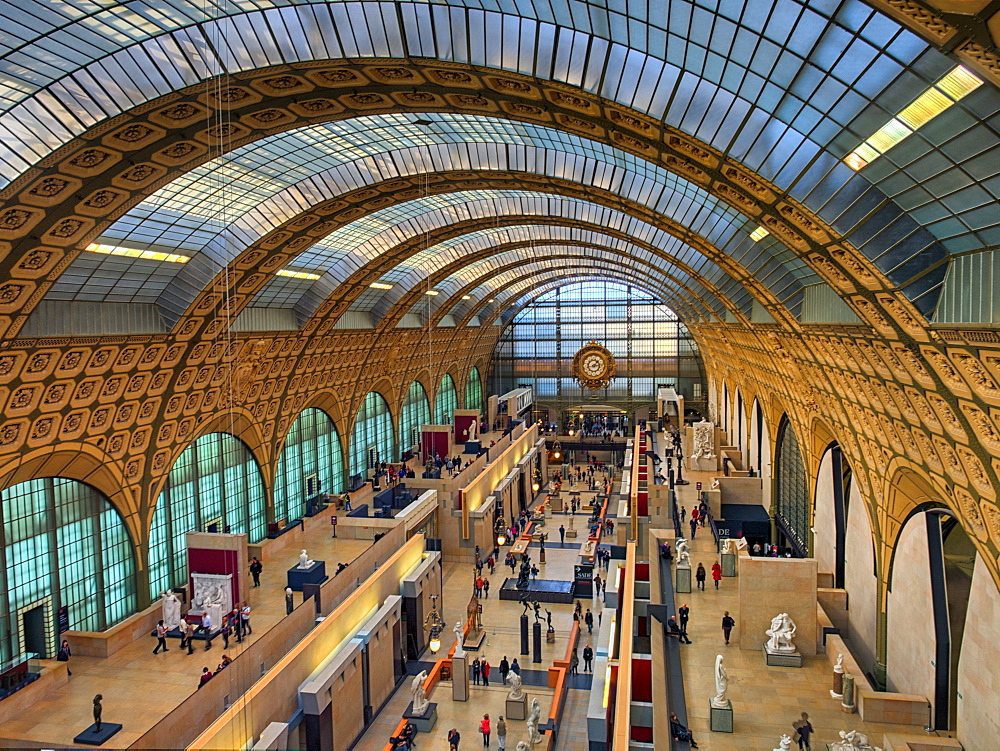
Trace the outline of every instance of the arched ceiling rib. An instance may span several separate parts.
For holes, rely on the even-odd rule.
[[[478,301],[499,293],[505,283],[501,276],[504,272],[525,267],[564,264],[569,261],[584,263],[589,260],[596,260],[634,273],[637,279],[649,278],[647,285],[656,283],[663,296],[671,301],[671,305],[688,320],[722,320],[722,312],[714,310],[689,283],[664,272],[649,260],[625,259],[618,253],[600,248],[538,246],[510,251],[494,256],[487,261],[463,268],[436,284],[433,289],[440,293],[434,297],[426,295],[428,286],[422,285],[411,290],[406,302],[396,304],[381,316],[380,326],[388,328],[392,326],[401,314],[409,311],[428,316],[433,326],[448,314],[455,314]],[[374,314],[379,315],[381,311],[373,310]]]

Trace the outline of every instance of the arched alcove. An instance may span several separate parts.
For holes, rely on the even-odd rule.
[[[58,611],[65,606],[70,629],[101,632],[137,610],[136,567],[134,549],[121,515],[104,495],[89,485],[64,477],[41,477],[0,490],[0,662],[29,652],[52,658],[57,648],[59,636],[55,628]]]
[[[171,469],[157,500],[149,535],[149,570],[150,596],[155,599],[161,591],[186,584],[188,575],[186,533],[192,531],[246,533],[250,543],[257,543],[266,536],[265,487],[259,467],[252,453],[245,443],[228,433],[215,432],[202,435],[181,454]]]
[[[340,436],[331,418],[320,409],[306,408],[298,417],[292,425],[285,439],[278,461],[274,487],[274,519],[294,520],[300,518],[306,513],[306,500],[322,492],[334,493],[343,491],[345,477],[343,451]]]

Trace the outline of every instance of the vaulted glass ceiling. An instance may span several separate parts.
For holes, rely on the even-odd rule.
[[[613,9],[582,0],[444,0],[438,3],[300,0],[223,2],[144,0],[129,3],[25,0],[0,3],[5,32],[0,52],[0,186],[87,128],[144,102],[217,75],[298,62],[346,58],[440,59],[516,72],[566,83],[638,110],[709,143],[787,191],[845,235],[926,313],[934,311],[951,253],[989,252],[1000,245],[1000,219],[994,209],[1000,194],[996,88],[983,86],[856,175],[841,160],[955,65],[955,61],[860,0],[703,0],[621,1]],[[235,155],[177,185],[172,200],[165,195],[129,215],[107,239],[132,237],[140,247],[164,245],[173,252],[190,245],[205,253],[180,270],[149,267],[148,262],[88,258],[74,264],[49,299],[105,299],[154,300],[174,317],[242,242],[260,234],[283,199],[287,210],[326,193],[330,186],[307,170],[284,186],[269,152],[249,146],[245,164]],[[341,186],[371,177],[357,150],[398,150],[417,172],[431,167],[428,142],[466,149],[471,139],[415,141],[387,120],[381,137],[391,148],[357,143],[358,131],[340,135],[345,152],[333,182]],[[566,138],[535,133],[523,149],[567,150]],[[608,161],[644,178],[649,174],[638,159],[617,153]],[[222,212],[209,212],[212,194],[224,194],[229,201]],[[603,162],[608,152],[588,142],[587,158]]]
[[[271,230],[321,201],[390,177],[460,169],[512,170],[536,173],[601,187],[652,208],[693,231],[748,266],[786,303],[795,308],[802,285],[820,282],[819,278],[782,244],[772,238],[757,244],[748,239],[756,223],[683,178],[613,147],[550,128],[470,115],[431,114],[423,127],[400,115],[373,116],[306,128],[263,139],[206,164],[157,191],[104,232],[97,242],[129,247],[171,249],[192,256],[192,263],[152,271],[143,259],[105,259],[83,253],[49,291],[47,300],[155,301],[176,318],[227,261]],[[291,260],[290,268],[322,274],[317,282],[276,277],[259,293],[253,305],[295,308],[305,318],[344,280],[366,263],[411,238],[458,221],[507,215],[568,216],[633,232],[702,268],[703,256],[666,233],[607,208],[533,192],[475,191],[425,197],[377,211],[333,232]],[[405,260],[381,281],[391,283],[424,266],[426,256]],[[725,274],[710,263],[709,275],[721,286]]]

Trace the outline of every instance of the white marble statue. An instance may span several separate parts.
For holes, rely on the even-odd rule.
[[[843,731],[839,731],[840,741],[836,741],[828,746],[833,751],[878,751],[870,745],[867,736],[857,730]]]
[[[511,689],[508,698],[512,700],[523,700],[524,694],[521,677],[515,673],[510,673],[509,682]]]
[[[723,541],[722,554],[736,554],[735,541],[731,538],[727,538]]]
[[[181,616],[181,603],[174,593],[166,591],[162,593],[162,614],[165,627],[169,630],[177,627],[180,622]]]
[[[415,676],[412,681],[410,690],[412,698],[412,713],[418,715],[423,715],[428,707],[429,702],[425,694],[424,685],[428,675],[426,669]]]
[[[456,648],[453,656],[456,658],[464,657],[466,653],[463,647],[464,637],[462,621],[457,621],[453,630],[456,637]]]
[[[303,549],[300,554],[298,568],[303,569],[309,568],[314,562],[308,558],[307,551]]]
[[[233,574],[211,574],[191,573],[194,586],[192,601],[192,607],[189,612],[193,615],[201,615],[208,612],[211,616],[213,623],[217,624],[221,623],[221,615],[231,612],[233,608],[231,582]]]
[[[537,728],[537,723],[530,718],[526,721],[528,732],[528,743],[531,745],[535,745],[541,743],[543,739]]]
[[[537,727],[539,721],[541,712],[539,700],[537,697],[532,699],[528,718],[527,722],[534,722]]]
[[[468,431],[468,441],[476,441],[478,437],[479,426],[478,419],[474,419],[469,426]]]
[[[684,538],[676,538],[677,558],[677,566],[684,568],[691,568],[688,539]]]
[[[843,665],[844,656],[842,653],[838,655],[837,660],[833,668],[833,672],[841,674],[845,673]]]
[[[779,746],[776,750],[775,748],[774,751],[789,751],[791,748],[792,739],[787,734],[783,734],[779,742]]]
[[[523,741],[519,741],[517,745],[515,751],[530,751],[530,748],[527,742]]]
[[[713,442],[714,425],[710,422],[703,420],[693,425],[693,449],[691,458],[696,459],[700,458],[711,459],[715,457],[713,449],[714,440]]]
[[[796,626],[794,622],[787,613],[780,613],[772,619],[771,626],[765,633],[770,637],[766,646],[768,651],[774,653],[795,653],[795,647],[791,640],[796,631]]]
[[[716,695],[711,701],[713,707],[722,708],[728,708],[729,704],[726,696],[728,684],[728,677],[723,665],[723,655],[717,655],[715,666],[715,679]]]

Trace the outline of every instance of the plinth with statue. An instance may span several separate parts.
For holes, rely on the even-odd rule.
[[[791,640],[796,631],[796,625],[787,613],[780,613],[772,619],[771,625],[765,634],[770,638],[762,645],[768,667],[769,666],[802,667],[802,656],[795,647]]]
[[[328,578],[325,572],[325,561],[315,561],[308,558],[307,552],[304,548],[299,555],[299,564],[287,570],[287,587],[295,591],[303,591],[303,585],[311,584],[320,585]]]
[[[431,732],[437,721],[437,704],[429,701],[424,686],[428,676],[427,671],[423,670],[413,678],[410,686],[411,700],[402,716],[413,723],[419,732]]]
[[[677,563],[675,567],[675,591],[678,593],[691,593],[691,579],[692,577],[690,555],[688,548],[688,540],[685,538],[677,538],[676,542],[677,554]]]
[[[510,720],[525,720],[527,716],[528,698],[527,694],[523,689],[522,679],[518,674],[511,672],[508,679],[511,689],[507,696],[505,704],[505,716]]]
[[[730,733],[734,732],[732,702],[727,698],[728,676],[723,665],[723,655],[717,655],[715,666],[715,677],[716,695],[709,700],[710,708],[710,730],[714,732],[723,732]]]
[[[486,637],[485,629],[482,626],[482,607],[477,597],[473,594],[467,606],[467,627],[464,640],[462,645],[463,650],[478,651]]]
[[[100,694],[96,694],[93,700],[93,715],[94,723],[74,738],[74,743],[85,745],[100,746],[121,730],[124,725],[116,723],[108,723],[103,720],[103,709],[102,702],[104,697]]]

